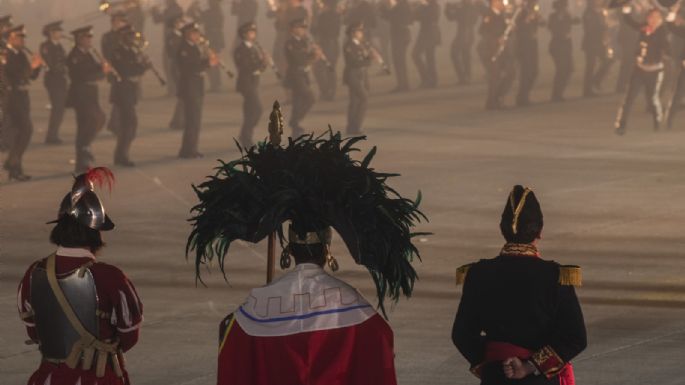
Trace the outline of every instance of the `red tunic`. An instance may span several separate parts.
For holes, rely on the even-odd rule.
[[[85,249],[58,248],[56,260],[56,272],[58,277],[69,274],[86,263],[93,262],[90,268],[95,282],[98,299],[99,340],[118,339],[120,349],[125,352],[137,343],[141,324],[143,319],[142,304],[132,283],[121,270],[111,265],[95,261],[95,257]],[[64,364],[55,364],[43,361],[38,369],[29,379],[28,385],[72,385],[76,384],[87,385],[126,385],[130,383],[124,367],[124,378],[118,378],[111,367],[107,365],[104,378],[95,378],[95,367],[85,371],[79,368],[71,369]],[[46,257],[32,264],[25,274],[18,288],[18,309],[27,331],[28,336],[35,342],[39,342],[33,317],[33,309],[31,305],[31,274],[36,266],[45,267]]]

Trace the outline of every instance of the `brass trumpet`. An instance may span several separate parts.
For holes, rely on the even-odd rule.
[[[206,51],[209,56],[213,56],[217,58],[219,67],[224,71],[229,78],[234,78],[234,74],[218,56],[216,52],[210,47],[209,41],[204,34],[200,34],[200,41],[197,43]]]
[[[166,81],[164,78],[156,68],[149,57],[145,51],[149,44],[149,41],[145,39],[144,35],[140,32],[136,32],[134,37],[132,46],[130,47],[147,66],[159,82],[161,86],[166,86]]]

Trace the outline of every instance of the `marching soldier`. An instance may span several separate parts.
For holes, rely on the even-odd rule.
[[[450,55],[455,71],[457,75],[459,84],[469,84],[472,77],[471,67],[472,63],[471,54],[475,38],[475,27],[480,16],[480,11],[479,7],[474,0],[463,0],[457,3],[446,3],[444,12],[447,19],[453,21],[457,24],[457,32],[450,48]]]
[[[177,63],[179,72],[178,95],[184,108],[184,117],[185,123],[181,148],[178,157],[184,159],[200,158],[203,156],[198,150],[199,135],[202,123],[202,112],[205,90],[204,73],[211,67],[219,65],[219,60],[213,52],[200,46],[202,35],[196,22],[191,22],[182,27],[183,39],[178,50]]]
[[[0,17],[0,108],[0,152],[4,152],[7,151],[9,144],[9,130],[8,116],[5,111],[7,107],[7,82],[5,78],[4,69],[6,62],[7,54],[8,50],[5,38],[5,33],[12,25],[12,20],[11,15],[5,15]]]
[[[77,174],[87,170],[95,160],[90,150],[90,146],[105,123],[105,115],[99,103],[99,97],[98,82],[104,79],[106,75],[110,73],[111,68],[108,62],[103,60],[93,49],[92,44],[93,37],[92,26],[87,26],[75,30],[71,32],[74,37],[75,45],[67,57],[67,62],[70,84],[67,99],[67,107],[75,108],[77,128],[75,146],[76,152],[75,169]]]
[[[516,99],[516,105],[520,107],[530,105],[530,93],[538,75],[539,61],[539,52],[537,36],[538,28],[543,22],[540,13],[538,0],[525,0],[520,13],[516,22],[516,36],[515,40],[516,44],[516,57],[519,64],[519,76],[518,93]]]
[[[111,63],[114,51],[119,42],[118,43],[119,35],[119,30],[128,25],[125,12],[116,12],[111,15],[111,29],[102,35],[101,40],[101,52],[105,60]],[[112,105],[110,112],[110,118],[107,125],[107,129],[116,135],[120,128],[120,119],[119,112],[116,105]]]
[[[568,0],[556,0],[553,4],[554,10],[549,18],[548,27],[551,34],[551,39],[549,45],[549,51],[555,66],[555,72],[552,90],[551,100],[555,102],[559,102],[564,100],[564,93],[573,70],[573,51],[571,34],[573,25],[579,22],[573,19],[568,9]]]
[[[647,14],[646,22],[642,24],[634,20],[631,14],[633,9],[629,6],[623,6],[624,21],[630,26],[640,32],[638,45],[633,69],[623,102],[618,112],[615,125],[617,135],[624,135],[626,131],[627,121],[633,102],[640,90],[644,88],[650,112],[652,114],[654,131],[658,131],[663,118],[663,112],[660,97],[661,86],[663,81],[665,65],[663,60],[668,53],[668,30],[663,24],[663,16],[659,9],[652,9]]]
[[[170,66],[169,71],[174,83],[178,85],[179,71],[176,63],[176,59],[178,55],[178,51],[184,39],[181,30],[181,28],[185,25],[184,20],[182,15],[175,19],[173,31],[167,38],[169,40],[165,42],[165,52],[172,64]],[[169,124],[169,128],[173,130],[183,130],[185,125],[184,120],[184,108],[181,100],[176,94],[176,101],[172,118]]]
[[[486,109],[492,110],[502,108],[502,99],[510,90],[515,77],[515,69],[505,33],[508,24],[505,12],[505,5],[503,0],[490,0],[490,8],[484,13],[480,28],[481,39],[479,43],[478,50],[487,72],[488,92],[486,102]]]
[[[97,255],[104,246],[102,232],[112,230],[114,225],[94,190],[96,184],[111,184],[112,173],[104,168],[95,168],[84,174],[77,176],[71,190],[62,201],[49,238],[57,249],[49,256],[32,263],[21,280],[18,290],[18,311],[31,341],[38,345],[41,356],[40,365],[28,380],[27,384],[80,385],[130,385],[123,354],[137,344],[143,318],[142,305],[133,284],[122,271],[114,266],[97,261]]]
[[[573,286],[581,285],[581,269],[576,266],[565,266],[541,258],[538,243],[543,227],[543,215],[534,193],[530,189],[516,185],[507,200],[499,227],[506,241],[498,257],[459,267],[457,271],[457,284],[463,284],[462,296],[452,329],[452,341],[471,366],[471,372],[479,378],[482,384],[575,384],[573,370],[570,361],[585,349],[587,342],[583,314]]]
[[[24,174],[22,163],[23,156],[30,142],[33,130],[33,126],[30,114],[30,101],[28,89],[31,80],[35,80],[39,75],[43,62],[39,55],[32,54],[25,46],[25,32],[23,24],[9,28],[5,33],[7,49],[6,63],[4,67],[4,74],[7,85],[7,107],[5,112],[8,119],[10,133],[9,138],[9,152],[3,167],[9,172],[9,180],[26,181],[30,179],[29,175]]]
[[[397,85],[393,92],[405,92],[409,90],[409,84],[407,70],[407,52],[411,39],[410,25],[414,21],[409,0],[387,0],[387,2],[382,10],[382,16],[388,20],[390,27],[392,62],[395,73]]]
[[[685,54],[680,56],[680,61],[678,62],[680,69],[679,67],[678,75],[674,90],[670,100],[666,114],[667,120],[667,128],[672,128],[675,115],[681,107],[679,104],[682,97],[685,93]],[[673,33],[684,38],[685,38],[685,24],[682,19],[678,15],[679,6],[676,6],[668,15],[666,20],[669,28]]]
[[[419,24],[419,30],[412,52],[412,58],[421,78],[421,87],[426,88],[433,88],[437,86],[438,78],[435,56],[436,47],[441,43],[441,36],[440,29],[438,24],[440,16],[440,7],[437,0],[424,0],[419,4],[415,10],[415,17]]]
[[[274,0],[269,2],[270,8],[267,16],[274,19],[274,25],[276,34],[273,45],[272,57],[275,62],[277,67],[280,71],[284,71],[287,66],[287,61],[284,51],[285,42],[289,39],[291,23],[300,20],[304,20],[308,21],[310,17],[309,11],[303,6],[303,0]]]
[[[158,6],[151,9],[154,23],[162,23],[163,32],[162,39],[164,43],[162,54],[163,68],[167,81],[167,92],[169,96],[177,94],[176,89],[176,78],[175,73],[177,69],[173,67],[176,65],[176,56],[171,56],[169,52],[169,48],[167,44],[171,41],[175,28],[175,24],[178,19],[183,17],[183,9],[179,4],[177,0],[166,0],[165,7],[162,11]]]
[[[113,51],[111,65],[119,76],[112,84],[110,98],[111,103],[118,108],[120,127],[117,133],[117,141],[114,156],[114,164],[119,166],[130,167],[136,166],[130,159],[130,147],[136,135],[138,120],[135,108],[140,94],[140,80],[145,71],[149,68],[149,64],[140,53],[140,48],[136,46],[136,32],[130,25],[119,30],[119,42]]]
[[[616,82],[616,92],[621,94],[625,92],[631,72],[634,66],[634,50],[637,43],[638,36],[638,32],[636,31],[627,24],[623,18],[619,18],[617,42],[619,58],[619,70]],[[640,7],[638,4],[636,1],[636,8]]]
[[[344,46],[344,55],[345,65],[343,77],[343,83],[349,88],[349,101],[347,115],[347,134],[354,135],[362,132],[362,127],[367,108],[369,83],[367,69],[371,65],[373,58],[372,56],[375,51],[370,50],[365,37],[365,31],[362,24],[351,24],[347,29],[347,39]]]
[[[46,64],[46,71],[44,75],[44,85],[47,90],[50,101],[50,114],[47,133],[45,140],[45,144],[61,144],[62,142],[59,136],[59,129],[62,123],[66,104],[67,91],[68,85],[67,79],[66,52],[61,43],[62,35],[62,20],[45,25],[43,29],[43,33],[46,39],[40,46],[40,50],[41,56]]]
[[[313,66],[313,70],[320,90],[320,98],[324,100],[330,101],[334,100],[337,87],[336,68],[340,51],[339,39],[342,22],[342,18],[337,8],[337,0],[324,0],[322,10],[316,15],[315,22],[312,28],[312,34],[331,65],[330,68],[320,61]]]
[[[262,113],[262,106],[259,94],[259,82],[261,73],[267,68],[267,61],[266,54],[257,43],[257,25],[253,22],[249,22],[238,29],[238,35],[242,41],[235,48],[233,57],[237,71],[236,89],[243,97],[243,121],[240,132],[239,141],[244,147],[251,147],[253,144],[253,137],[254,129],[258,123]]]
[[[307,31],[308,24],[305,19],[294,20],[290,25],[291,31],[291,37],[286,41],[284,50],[287,66],[284,82],[285,87],[292,91],[292,109],[289,124],[292,130],[292,137],[295,138],[305,133],[300,124],[315,102],[315,98],[311,88],[309,73],[313,64],[324,57],[320,47],[312,43]]]
[[[221,0],[208,0],[208,8],[201,13],[201,19],[204,29],[206,37],[209,41],[210,48],[220,57],[226,45],[224,35],[224,15],[221,6]],[[210,92],[220,92],[222,84],[222,75],[221,70],[217,67],[213,67],[208,71],[209,89]]]
[[[583,24],[584,34],[582,44],[582,48],[585,53],[585,68],[583,92],[583,97],[591,97],[596,96],[596,89],[598,89],[611,66],[612,60],[609,54],[610,42],[609,30],[607,22],[603,0],[590,0],[587,4],[583,17]]]

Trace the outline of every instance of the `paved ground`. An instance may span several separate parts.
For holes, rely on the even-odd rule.
[[[398,373],[401,384],[475,384],[448,336],[461,291],[453,283],[454,268],[473,259],[495,256],[501,244],[497,218],[513,183],[533,185],[542,201],[546,222],[542,249],[545,257],[584,267],[585,286],[579,290],[589,332],[589,348],[575,361],[579,384],[680,384],[685,335],[685,244],[681,227],[685,220],[685,176],[682,169],[685,138],[683,130],[653,133],[647,116],[637,107],[627,137],[615,137],[611,125],[619,98],[613,95],[558,104],[542,103],[525,109],[483,112],[483,84],[459,88],[449,85],[402,95],[388,94],[392,79],[372,78],[376,90],[372,96],[367,125],[370,145],[379,145],[376,167],[404,174],[391,184],[409,196],[422,189],[425,209],[431,220],[420,229],[436,233],[420,245],[424,259],[416,265],[421,277],[413,299],[400,301],[389,316],[395,331]],[[230,287],[215,269],[208,278],[208,287],[195,287],[193,267],[184,260],[183,247],[189,228],[185,221],[194,199],[190,186],[210,173],[216,158],[234,158],[237,153],[230,139],[238,133],[239,99],[235,92],[208,96],[201,143],[206,159],[182,162],[175,158],[181,135],[166,128],[172,104],[149,78],[140,112],[141,130],[132,152],[139,168],[115,170],[119,181],[111,196],[105,194],[106,204],[119,228],[107,236],[108,246],[100,258],[123,268],[135,283],[144,302],[146,319],[141,341],[128,356],[131,377],[138,385],[200,385],[214,382],[218,321],[241,301],[249,288],[263,283],[265,244],[234,247],[230,260]],[[69,113],[64,128],[65,146],[47,147],[41,144],[47,114],[42,86],[33,88],[35,135],[24,166],[35,180],[20,184],[0,183],[0,376],[2,385],[22,385],[40,359],[35,347],[24,345],[25,335],[15,309],[17,282],[30,262],[51,252],[45,221],[52,219],[63,193],[70,187],[74,113]],[[334,103],[318,103],[305,126],[320,131],[330,123],[335,129],[344,127],[345,92]],[[341,244],[334,245],[342,267],[338,275],[373,297],[372,283],[367,274],[348,259]],[[114,139],[104,132],[94,146],[99,163],[111,164]],[[269,75],[263,94],[265,105],[282,96]],[[547,99],[549,73],[541,77],[535,100]],[[454,82],[444,69],[444,84]]]

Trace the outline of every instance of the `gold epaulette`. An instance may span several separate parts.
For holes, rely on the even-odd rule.
[[[582,286],[582,272],[580,266],[570,265],[559,265],[559,284],[563,285],[567,285],[578,286],[576,287]]]
[[[456,270],[456,286],[463,285],[466,279],[467,274],[473,263],[471,263],[458,267]]]

